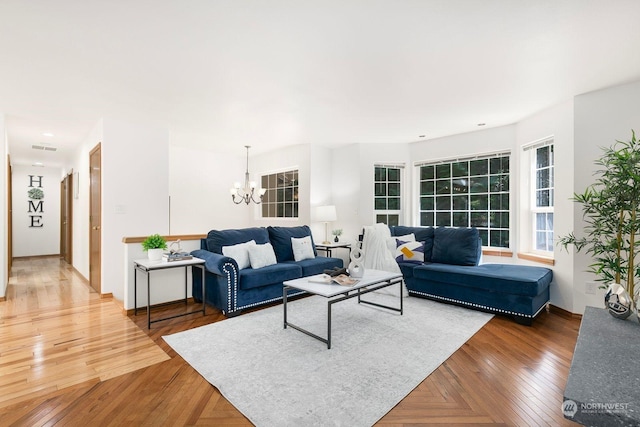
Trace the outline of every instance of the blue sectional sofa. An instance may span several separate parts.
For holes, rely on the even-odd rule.
[[[210,231],[205,239],[201,239],[201,249],[192,251],[192,255],[205,260],[205,269],[206,303],[219,309],[227,316],[239,315],[242,310],[281,300],[283,296],[283,282],[289,280],[321,273],[325,270],[343,266],[343,260],[336,258],[318,257],[308,225],[297,227],[261,227]],[[271,244],[277,263],[259,268],[240,268],[237,261],[233,257],[222,255],[226,248],[245,243],[253,241],[258,245]],[[295,262],[292,246],[292,238],[298,239],[307,237],[311,238],[311,246],[313,250],[313,257]],[[202,301],[201,273],[193,274],[192,292],[194,299]],[[288,295],[295,295],[303,291],[291,291]]]
[[[519,323],[530,325],[533,319],[549,302],[549,288],[554,273],[549,268],[508,264],[479,264],[482,252],[481,240],[476,228],[444,228],[395,226],[390,228],[391,235],[396,237],[413,234],[416,241],[424,242],[424,262],[417,263],[399,259],[398,262],[410,295],[461,305],[480,310],[512,316]]]

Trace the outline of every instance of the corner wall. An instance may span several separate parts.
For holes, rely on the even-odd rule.
[[[0,185],[3,189],[3,196],[0,200],[0,240],[4,248],[0,253],[0,300],[6,296],[6,289],[10,272],[7,271],[8,263],[8,219],[7,215],[8,205],[8,192],[6,191],[8,183],[7,179],[8,175],[7,165],[9,153],[7,137],[5,129],[5,115],[0,112]]]
[[[597,169],[593,162],[602,155],[601,147],[608,147],[614,144],[616,140],[629,140],[631,136],[631,129],[635,129],[637,138],[640,134],[640,82],[635,82],[581,95],[575,98],[575,126],[574,179],[574,192],[579,193],[583,192],[586,187],[594,182],[593,172]],[[595,276],[586,272],[591,260],[589,256],[583,253],[577,253],[574,257],[574,280],[576,287],[573,304],[574,312],[582,313],[587,305],[591,306],[602,307],[603,302],[604,290],[598,289],[596,295],[587,295],[576,290],[584,288],[584,284],[589,281],[595,281]],[[577,237],[582,235],[582,231],[585,226],[580,205],[574,203],[573,212],[573,218]]]

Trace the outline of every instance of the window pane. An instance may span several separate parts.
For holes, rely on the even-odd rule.
[[[435,177],[435,170],[434,166],[422,166],[420,169],[420,179],[423,180],[430,179],[434,179]]]
[[[468,196],[464,195],[465,196],[453,196],[453,210],[469,210],[468,201]]]
[[[469,172],[468,170],[469,166],[469,162],[457,162],[452,164],[452,176],[455,177],[463,177],[468,176]]]
[[[386,210],[387,208],[387,200],[386,198],[382,198],[376,197],[375,200],[375,210]]]
[[[485,246],[489,246],[488,231],[489,230],[483,229],[479,229],[479,235],[482,241],[482,245]]]
[[[467,178],[465,179],[458,179],[452,180],[452,189],[453,193],[465,194],[469,192],[469,179]]]
[[[389,197],[387,203],[387,209],[390,210],[400,210],[400,198],[395,198]]]
[[[436,215],[436,226],[443,226],[441,227],[451,226],[451,214],[448,212],[437,212]]]
[[[400,169],[394,169],[390,168],[388,169],[387,170],[387,180],[390,181],[395,182],[399,182],[400,180]]]
[[[277,217],[284,217],[284,203],[278,203],[276,206],[277,213]]]
[[[382,223],[386,224],[387,222],[387,215],[376,215],[376,223]]]
[[[277,185],[279,188],[283,188],[286,184],[285,175],[284,173],[278,173],[277,176]]]
[[[501,218],[500,221],[500,223],[502,228],[506,228],[508,229],[510,225],[509,222],[509,213],[507,212],[503,212],[499,214]]]
[[[400,184],[398,183],[389,183],[388,186],[388,195],[391,196],[399,196],[400,194]]]
[[[374,178],[375,181],[386,181],[386,168],[380,167],[375,167]]]
[[[263,217],[267,217],[269,216],[268,213],[269,213],[268,206],[270,206],[266,204],[265,205],[263,201],[262,208],[262,215]]]
[[[468,227],[469,225],[469,214],[466,212],[454,212],[453,215],[453,226],[456,227]]]
[[[509,175],[491,175],[490,178],[490,182],[489,186],[491,192],[501,192],[509,190]]]
[[[293,189],[292,187],[287,187],[289,188],[285,188],[284,194],[285,192],[285,201],[290,202],[294,201],[293,200]]]
[[[285,206],[285,217],[293,217],[293,203],[287,203],[283,206]]]
[[[546,232],[536,232],[536,249],[538,250],[545,251],[547,247],[546,240]]]
[[[435,190],[434,189],[435,186],[434,181],[422,181],[420,185],[420,194],[423,195],[433,195]]]
[[[497,174],[504,173],[503,169],[502,168],[502,158],[493,158],[489,160],[490,166],[490,173],[493,174]]]
[[[536,213],[536,230],[545,230],[546,221],[545,216],[546,216],[545,213]]]
[[[550,195],[550,191],[548,190],[538,190],[540,191],[536,191],[536,206],[539,207],[546,207],[550,206]]]
[[[546,230],[551,230],[552,232],[554,228],[553,225],[553,213],[547,213],[546,220]]]
[[[484,193],[488,192],[488,179],[487,175],[482,177],[475,177],[471,178],[471,192],[474,193]]]
[[[547,251],[552,252],[553,252],[553,232],[547,232]]]
[[[451,197],[449,196],[440,196],[436,197],[436,210],[451,210]]]
[[[550,187],[550,178],[549,169],[541,169],[536,172],[536,189],[545,189]]]
[[[451,181],[449,180],[439,180],[437,181],[436,182],[436,194],[450,194],[451,192]]]
[[[432,212],[422,212],[420,215],[420,225],[423,226],[433,226],[434,224],[434,213]]]
[[[470,223],[471,227],[488,227],[488,212],[471,212]]]
[[[549,160],[550,160],[549,155],[549,148],[548,146],[546,147],[542,147],[537,149],[536,152],[536,167],[538,168],[542,168],[546,167],[550,165]]]
[[[436,178],[449,178],[451,177],[451,173],[450,171],[451,167],[449,163],[445,164],[442,164],[436,165]]]
[[[399,224],[399,215],[388,215],[387,225],[390,226],[398,226]]]
[[[276,198],[277,202],[284,202],[285,198],[284,197],[284,189],[282,188],[278,188],[276,191]]]
[[[474,160],[470,162],[470,174],[471,176],[482,175],[487,175],[488,173],[488,161],[487,159],[484,159],[480,160]]]
[[[420,202],[420,210],[434,210],[435,206],[434,198],[432,197],[421,197]]]
[[[387,184],[383,183],[375,183],[374,186],[374,196],[386,196],[387,194]]]
[[[471,195],[470,198],[470,204],[471,210],[487,210],[488,208],[488,196],[486,195]]]

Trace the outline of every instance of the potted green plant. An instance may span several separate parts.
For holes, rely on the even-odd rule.
[[[158,234],[154,234],[147,237],[142,243],[143,250],[147,252],[149,260],[158,260],[162,259],[163,250],[167,249],[167,244],[166,239],[162,236]]]
[[[631,141],[617,141],[613,146],[603,149],[603,155],[594,162],[599,168],[595,173],[596,178],[595,183],[585,189],[583,193],[574,195],[573,200],[581,204],[585,223],[584,236],[579,237],[572,233],[560,238],[559,242],[565,249],[572,244],[578,252],[583,250],[594,258],[589,268],[603,284],[601,288],[618,284],[624,288],[631,299],[637,300],[635,280],[640,274],[638,233],[640,229],[640,222],[638,217],[640,205],[640,145],[633,130]]]
[[[339,242],[339,237],[342,233],[342,229],[335,229],[333,230],[332,231],[332,235],[334,235],[334,242]]]

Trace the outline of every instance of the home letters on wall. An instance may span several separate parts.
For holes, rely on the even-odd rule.
[[[29,175],[28,198],[29,228],[40,228],[44,225],[42,221],[43,217],[42,213],[44,212],[43,207],[43,202],[44,194],[42,187],[43,176]]]

